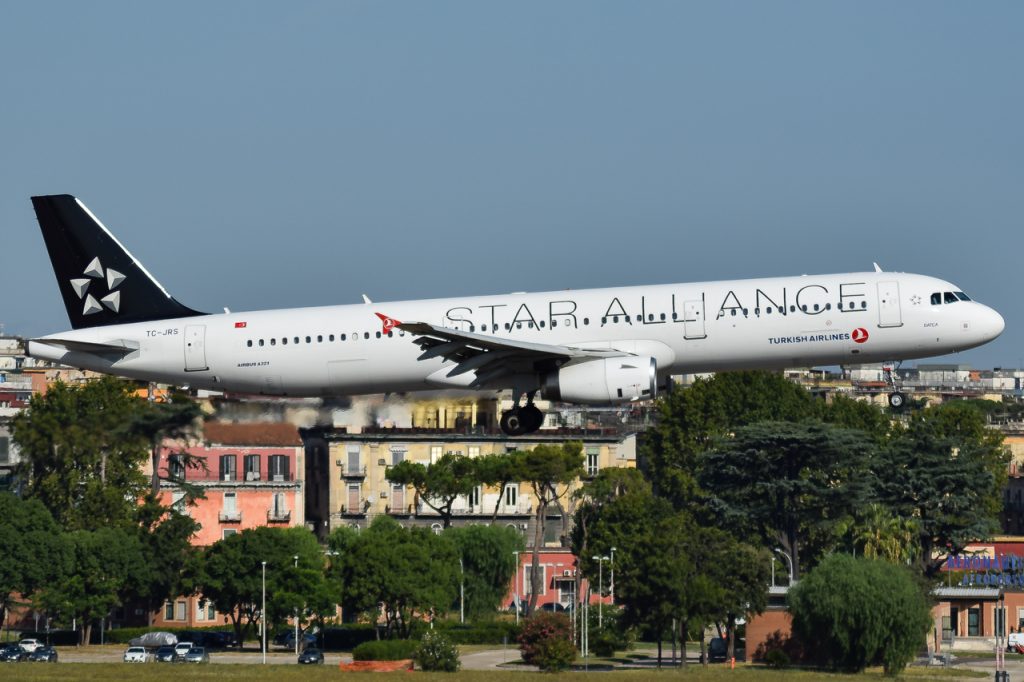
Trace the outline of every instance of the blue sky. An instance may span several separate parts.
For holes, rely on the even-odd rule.
[[[0,213],[3,249],[1,321],[6,332],[29,336],[61,330],[68,324],[28,199],[31,194],[72,193],[80,197],[183,304],[214,311],[357,302],[364,291],[376,300],[863,270],[877,260],[884,268],[946,277],[1004,314],[1008,329],[996,343],[948,359],[981,367],[1017,367],[1023,359],[1020,294],[1024,209],[1024,3],[763,2],[348,2],[4,3],[0,8]]]

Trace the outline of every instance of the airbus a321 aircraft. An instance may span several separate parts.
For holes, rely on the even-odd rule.
[[[65,194],[32,199],[73,330],[30,340],[27,351],[30,356],[129,378],[232,392],[285,396],[330,396],[458,388],[512,391],[514,407],[501,415],[501,429],[511,436],[539,429],[544,418],[533,397],[583,404],[612,404],[654,398],[674,373],[894,361],[941,355],[978,346],[999,337],[1005,322],[998,312],[969,298],[955,284],[928,276],[879,271],[856,273],[470,297],[361,304],[206,315],[177,302],[78,199]],[[889,401],[898,405],[904,399],[894,386]]]

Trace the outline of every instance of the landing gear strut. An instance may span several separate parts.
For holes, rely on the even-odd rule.
[[[543,412],[533,404],[536,391],[532,391],[527,394],[527,404],[520,407],[519,402],[522,395],[514,391],[513,399],[514,407],[502,413],[500,420],[500,428],[506,435],[517,436],[531,433],[539,429],[543,422],[544,416]]]
[[[898,382],[898,376],[895,371],[894,365],[883,365],[883,376],[891,391],[888,396],[888,402],[891,408],[898,410],[905,406],[906,400],[906,396],[900,389]]]

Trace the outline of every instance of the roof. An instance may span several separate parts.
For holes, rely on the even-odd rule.
[[[301,447],[302,443],[297,427],[287,423],[245,423],[207,422],[203,427],[203,440],[209,445],[247,446]]]

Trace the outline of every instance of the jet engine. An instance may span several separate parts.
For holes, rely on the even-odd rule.
[[[542,384],[543,399],[586,404],[599,404],[620,403],[640,399],[654,399],[657,392],[657,364],[654,358],[647,356],[625,356],[590,360],[564,366],[545,375]]]

